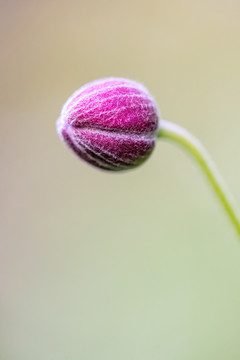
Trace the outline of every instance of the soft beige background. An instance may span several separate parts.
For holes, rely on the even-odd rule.
[[[1,34],[0,68],[1,116],[1,166],[0,314],[0,360],[161,360],[240,360],[240,247],[235,233],[200,171],[186,154],[171,144],[159,143],[150,160],[140,168],[125,174],[111,174],[99,171],[80,161],[59,141],[55,131],[55,121],[63,104],[72,91],[89,81],[106,76],[122,76],[142,81],[158,100],[163,117],[185,126],[199,137],[209,150],[240,204],[240,141],[240,0],[133,0],[25,1],[1,0],[0,22]]]

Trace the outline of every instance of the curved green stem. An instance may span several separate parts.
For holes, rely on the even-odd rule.
[[[175,124],[162,119],[158,133],[158,138],[168,139],[173,141],[177,143],[189,151],[191,154],[197,161],[206,175],[210,183],[213,187],[218,197],[225,209],[234,226],[238,233],[240,239],[240,219],[238,210],[235,207],[233,203],[232,197],[227,189],[221,176],[215,166],[213,162],[205,149],[198,139],[196,138],[185,129]]]

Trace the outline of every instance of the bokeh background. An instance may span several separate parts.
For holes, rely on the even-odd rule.
[[[106,76],[119,76],[138,80],[145,84],[156,98],[163,117],[182,125],[198,136],[209,150],[239,203],[240,199],[239,133],[240,129],[240,0],[121,0],[16,1],[1,0],[0,22],[1,32],[0,73],[1,198],[0,287],[0,360],[79,360],[144,360],[214,360],[240,360],[240,249],[236,234],[200,170],[183,151],[172,144],[160,142],[149,160],[141,168],[122,174],[111,174],[97,170],[80,161],[58,139],[54,125],[63,104],[71,93],[86,82]]]

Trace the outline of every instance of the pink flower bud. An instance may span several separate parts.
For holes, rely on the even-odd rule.
[[[157,134],[159,116],[156,104],[154,100],[146,88],[140,84],[130,80],[118,78],[106,78],[89,83],[74,92],[64,105],[60,116],[57,122],[57,131],[62,140],[78,155],[89,163],[103,169],[110,170],[120,170],[129,169],[138,166],[148,158],[152,151],[155,145]]]

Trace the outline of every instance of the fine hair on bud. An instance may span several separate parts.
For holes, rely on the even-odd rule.
[[[155,101],[151,95],[145,87],[139,83],[131,80],[119,78],[106,78],[91,82],[81,87],[72,94],[63,107],[60,116],[57,121],[57,131],[60,137],[80,158],[93,165],[102,169],[114,171],[131,169],[143,163],[150,155],[154,149],[157,138],[157,131],[159,127],[159,112]]]

